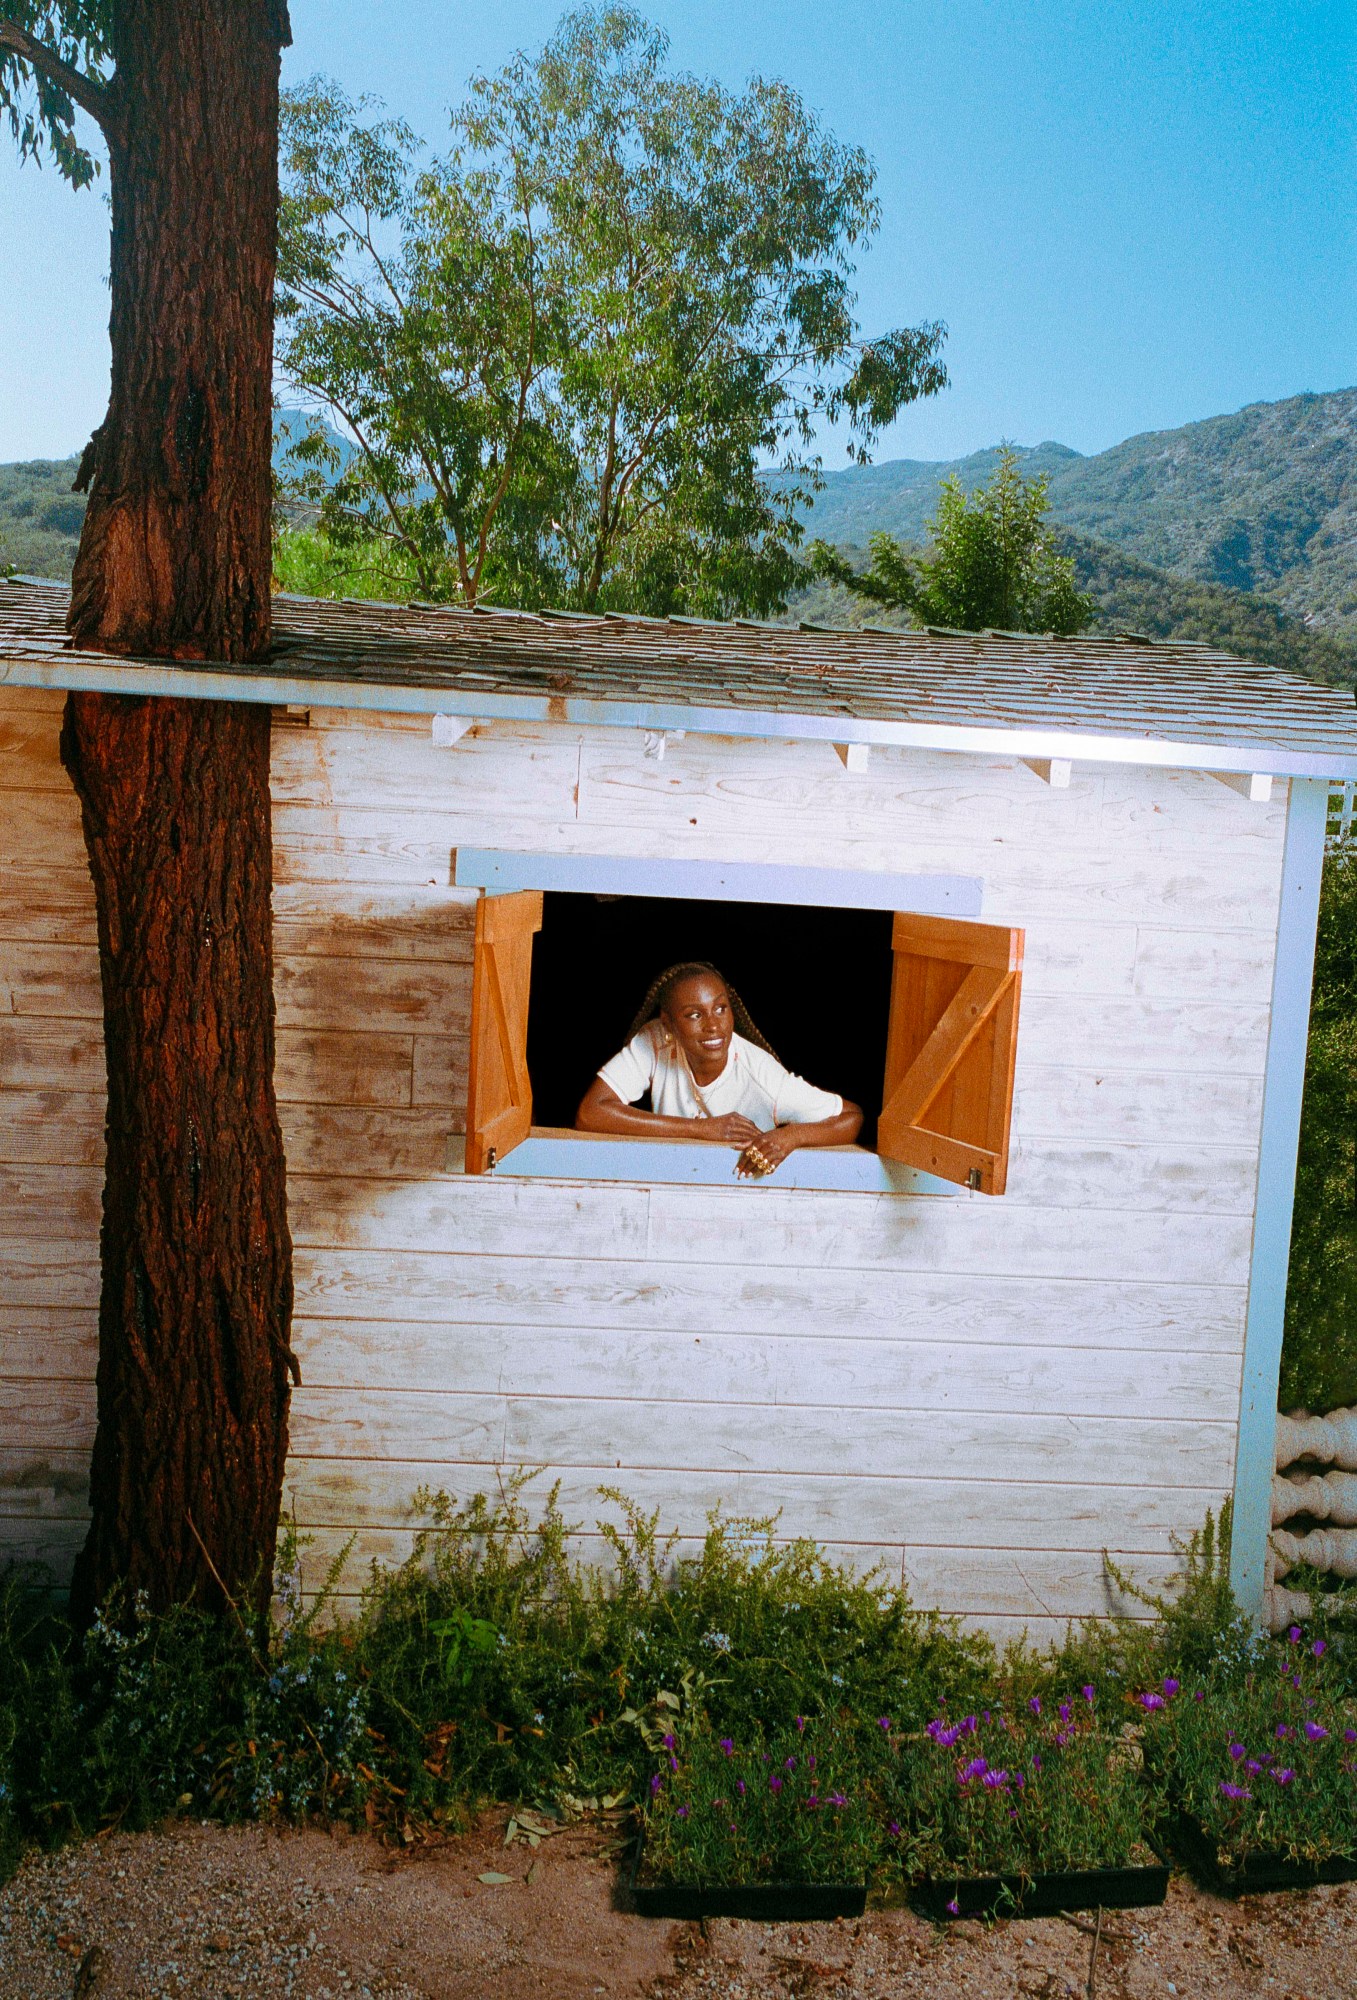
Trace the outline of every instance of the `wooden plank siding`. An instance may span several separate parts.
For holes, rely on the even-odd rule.
[[[398,1560],[411,1544],[417,1487],[468,1495],[520,1464],[557,1479],[583,1555],[600,1555],[598,1486],[617,1485],[690,1539],[712,1509],[766,1516],[856,1561],[879,1561],[925,1602],[1005,1637],[1111,1608],[1101,1566],[1105,1547],[1152,1585],[1169,1576],[1174,1547],[1231,1488],[1285,803],[1251,804],[1205,775],[1076,766],[1067,792],[1004,760],[874,749],[867,772],[847,775],[830,745],[688,736],[654,764],[631,733],[492,722],[437,750],[424,719],[317,710],[274,734],[278,1088],[288,1156],[302,1386],[294,1395],[288,1490],[315,1575],[353,1533],[352,1589],[369,1559]],[[981,876],[985,922],[1024,928],[1027,941],[1007,1194],[997,1199],[551,1181],[448,1173],[448,1136],[464,1128],[475,893],[448,886],[458,845]],[[68,1565],[81,1533],[94,1404],[103,1079],[92,902],[74,799],[57,757],[60,697],[0,688],[0,1552]]]

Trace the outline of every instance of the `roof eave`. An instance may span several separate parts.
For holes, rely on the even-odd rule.
[[[299,677],[252,668],[243,673],[182,663],[127,662],[96,654],[76,654],[65,648],[0,661],[0,685],[345,709],[394,713],[459,715],[476,719],[555,723],[757,738],[797,739],[1110,764],[1337,779],[1357,777],[1357,752],[1307,751],[1266,743],[1214,744],[1151,734],[1126,736],[1031,725],[911,722],[726,706],[705,706],[648,699],[610,700],[559,693],[506,694],[477,689]]]

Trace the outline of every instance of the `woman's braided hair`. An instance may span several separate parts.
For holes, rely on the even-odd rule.
[[[654,979],[628,1033],[628,1043],[667,1007],[676,986],[687,978],[700,975],[714,977],[725,987],[739,1033],[746,1039],[776,1058],[776,1053],[755,1024],[740,996],[718,968],[705,961],[686,961],[668,967]]]

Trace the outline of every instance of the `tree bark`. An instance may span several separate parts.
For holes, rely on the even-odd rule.
[[[68,698],[61,753],[79,796],[97,903],[108,1085],[97,1433],[91,1473],[92,1526],[72,1583],[72,1612],[83,1621],[120,1584],[160,1607],[174,1601],[267,1603],[287,1441],[291,1258],[282,1145],[274,1096],[267,707],[76,693]],[[91,495],[73,580],[70,628],[75,645],[129,654],[250,661],[270,647],[272,310],[276,238],[279,54],[289,34],[283,0],[113,0],[114,77],[109,87],[112,381],[109,409],[80,466]]]

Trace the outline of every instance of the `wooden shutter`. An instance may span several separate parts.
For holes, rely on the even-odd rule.
[[[484,1173],[529,1135],[533,1102],[526,1055],[532,940],[542,923],[543,900],[541,892],[529,891],[480,897],[476,910],[465,1164],[467,1173]]]
[[[895,956],[882,1113],[878,1130],[878,1150],[883,1156],[991,1194],[1002,1194],[1006,1182],[1023,946],[1022,930],[897,912],[892,933]]]

